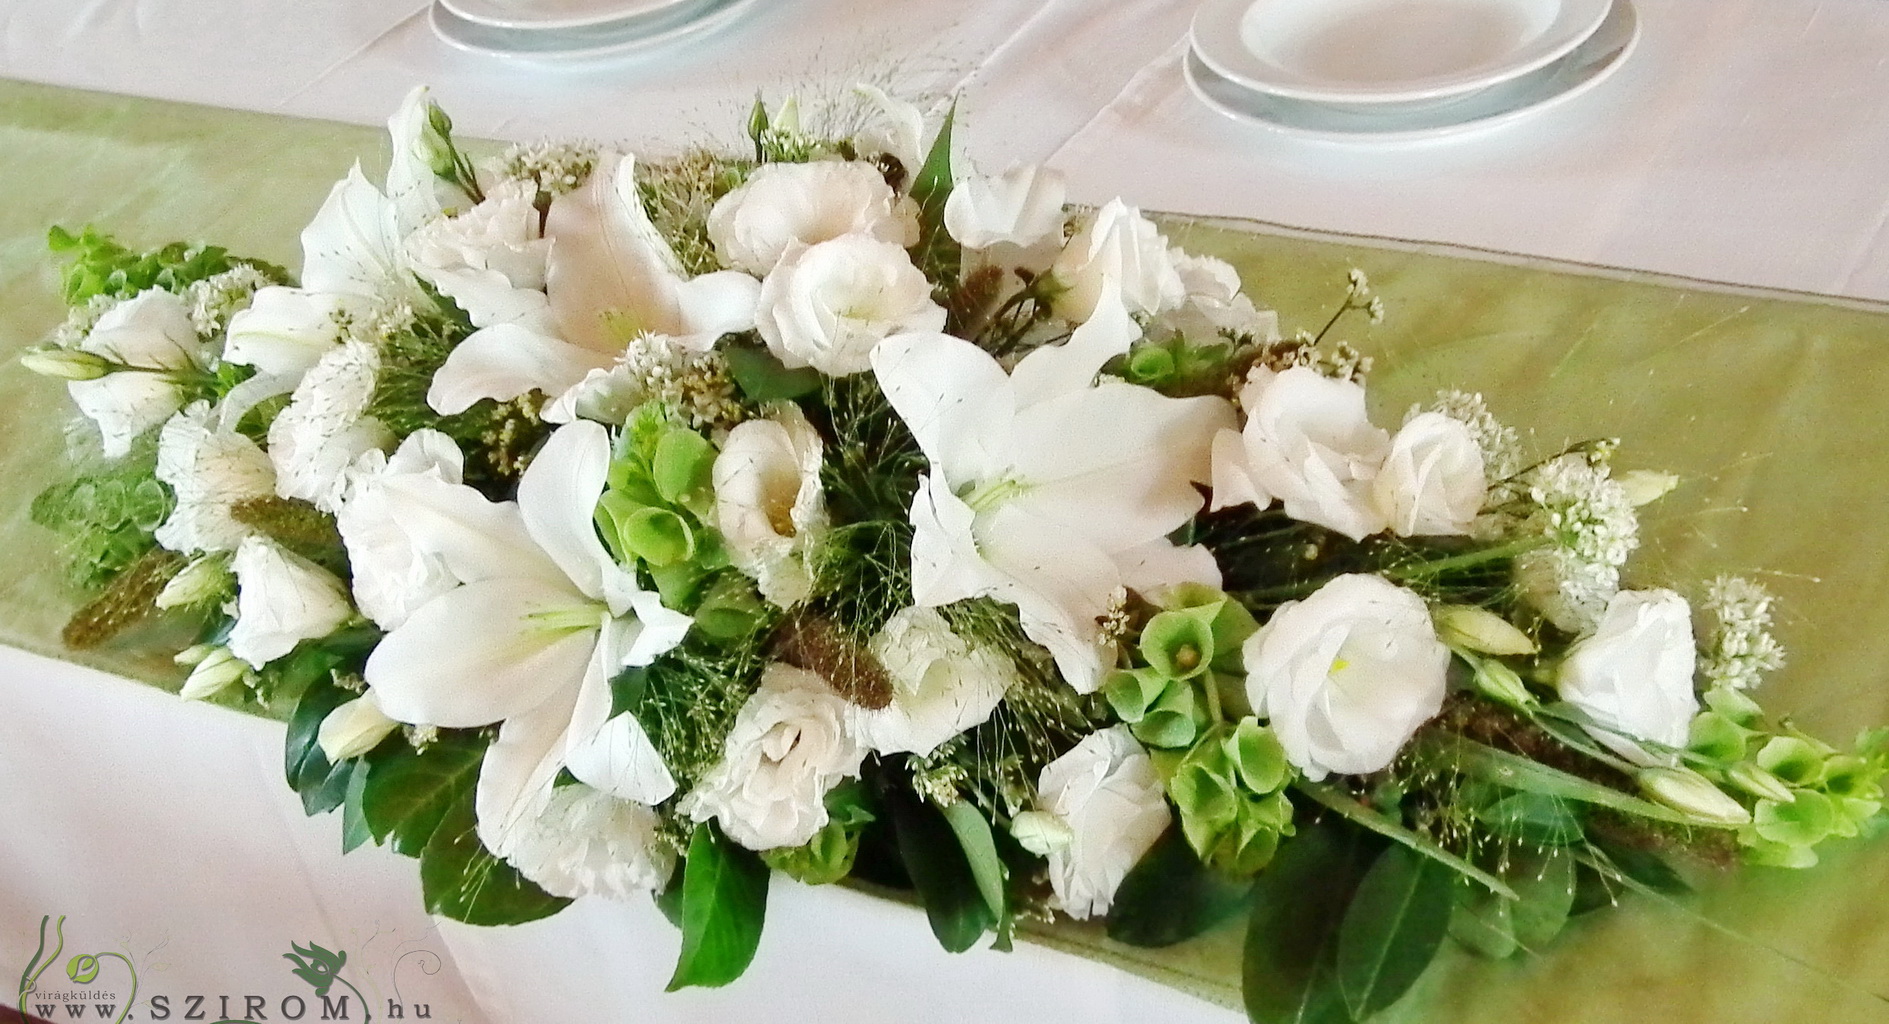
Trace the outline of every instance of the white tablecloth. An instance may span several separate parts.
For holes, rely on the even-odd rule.
[[[1079,200],[1124,195],[1146,207],[1252,217],[1297,226],[1469,245],[1739,283],[1889,299],[1889,5],[1876,0],[1639,0],[1645,35],[1639,53],[1601,90],[1533,121],[1425,146],[1338,146],[1286,140],[1221,120],[1189,99],[1176,70],[1191,4],[1185,0],[888,3],[883,0],[763,0],[738,22],[658,57],[544,69],[452,51],[429,33],[423,0],[0,0],[0,77],[365,123],[382,120],[412,83],[431,82],[466,134],[524,139],[575,134],[655,148],[736,125],[755,92],[830,94],[858,77],[889,79],[906,91],[961,95],[971,157],[990,171],[1018,159],[1046,159],[1070,173]],[[151,992],[206,996],[263,994],[272,1002],[299,990],[280,957],[291,941],[325,940],[348,950],[378,1017],[388,998],[431,1004],[435,1019],[510,1024],[585,1020],[1231,1020],[1233,1015],[1104,967],[1038,949],[950,957],[935,949],[921,915],[845,892],[776,883],[762,952],[749,976],[728,990],[662,996],[676,937],[649,907],[586,902],[547,922],[495,931],[432,923],[421,911],[413,863],[372,848],[341,858],[336,818],[307,820],[280,780],[280,727],[179,701],[90,671],[0,648],[0,916],[0,975],[26,963],[41,914],[68,915],[68,946],[131,951]]]

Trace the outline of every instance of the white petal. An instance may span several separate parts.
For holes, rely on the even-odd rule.
[[[333,574],[261,537],[251,536],[242,542],[231,565],[238,583],[237,618],[228,638],[228,648],[238,657],[258,668],[288,653],[301,641],[323,637],[336,630],[353,615],[342,584]]]
[[[567,613],[584,604],[584,598],[565,587],[524,579],[497,579],[468,584],[431,601],[414,612],[401,627],[388,634],[370,655],[364,674],[390,717],[406,722],[456,728],[483,725],[525,713],[562,690],[575,691],[597,644],[597,630],[546,629],[531,617],[540,613]]]
[[[179,410],[184,396],[181,388],[159,374],[137,371],[119,371],[92,380],[67,382],[68,394],[79,410],[96,424],[101,436],[103,453],[110,458],[123,457],[137,438],[165,421]]]
[[[1089,388],[1104,364],[1114,357],[1127,353],[1134,342],[1142,336],[1141,329],[1128,314],[1121,300],[1120,291],[1112,279],[1107,279],[1090,317],[1073,331],[1069,339],[1062,344],[1042,346],[1032,351],[1017,364],[1011,376],[1019,410],[1055,397]]]
[[[604,489],[611,455],[609,436],[604,426],[582,419],[559,428],[548,439],[519,482],[518,505],[531,537],[583,593],[596,600],[605,598],[605,573],[619,570],[598,535],[594,518],[597,502]]]
[[[674,779],[637,718],[629,712],[607,718],[613,704],[609,679],[619,667],[606,664],[605,644],[599,644],[598,655],[592,661],[572,715],[572,722],[567,740],[566,765],[580,781],[620,799],[653,806],[673,796],[677,787]]]
[[[647,216],[636,187],[633,156],[600,159],[586,186],[555,201],[546,220],[545,236],[553,241],[547,276],[547,289],[560,336],[572,343],[601,352],[618,352],[640,332],[681,334],[675,290],[681,276],[681,263]]]
[[[202,366],[207,355],[182,300],[170,292],[154,288],[140,293],[105,312],[77,348],[125,365],[154,369],[185,369]]]
[[[399,254],[400,241],[393,204],[362,175],[358,162],[344,179],[334,186],[325,202],[301,235],[303,251],[302,287],[312,292],[353,295],[372,299],[401,274],[404,263]]]
[[[633,598],[632,608],[636,614],[636,629],[628,637],[622,664],[628,666],[645,666],[681,643],[693,622],[689,615],[663,607],[657,594],[646,591],[638,591]]]
[[[971,509],[935,477],[921,477],[910,518],[916,530],[912,543],[912,585],[915,604],[922,607],[935,607],[994,592],[1005,580],[979,553],[973,532],[975,517]]]
[[[476,331],[454,348],[431,382],[426,401],[437,412],[448,415],[463,412],[481,399],[509,400],[536,390],[555,397],[582,381],[591,370],[609,367],[611,356],[576,346],[516,324],[499,324]]]
[[[428,89],[423,85],[412,89],[388,123],[392,154],[386,178],[386,191],[394,209],[395,228],[398,237],[403,237],[442,214],[437,178],[432,169],[424,148],[424,141],[429,132]]]
[[[1064,678],[1081,694],[1094,691],[1110,653],[1101,645],[1098,618],[1106,614],[1123,584],[1119,570],[1109,555],[1060,523],[1036,517],[1015,506],[1006,506],[989,515],[979,529],[979,546],[991,565],[1015,582],[997,595],[1016,604],[1027,636],[1050,649]]]
[[[538,706],[507,718],[483,759],[475,793],[475,811],[478,835],[487,848],[501,857],[509,855],[514,837],[527,825],[561,770],[577,690],[573,687],[555,693]]]
[[[254,366],[261,374],[297,379],[341,340],[340,316],[362,312],[365,304],[361,296],[282,287],[265,287],[256,291],[249,306],[231,317],[222,358],[227,362]]]
[[[971,343],[945,334],[897,334],[882,341],[872,350],[871,363],[883,391],[949,489],[1001,475],[1010,465],[1009,441],[1015,406],[1011,381],[993,357]]]

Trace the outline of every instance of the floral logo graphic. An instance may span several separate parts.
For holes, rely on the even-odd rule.
[[[66,916],[61,915],[55,922],[50,915],[42,916],[37,949],[23,972],[18,986],[16,1005],[22,1016],[26,1016],[28,997],[38,991],[38,982],[44,971],[57,961],[64,949],[63,928]],[[74,955],[66,964],[65,972],[69,980],[78,985],[90,985],[99,978],[101,960],[110,958],[122,962],[131,976],[131,990],[111,1024],[118,1024],[123,1021],[136,1001],[138,982],[136,969],[127,955],[112,950],[98,953]],[[55,944],[50,954],[45,951],[48,923],[53,925]],[[107,1006],[101,1014],[111,1012]]]
[[[312,986],[318,998],[326,997],[333,984],[338,981],[359,997],[365,1011],[367,1000],[353,984],[339,974],[348,959],[345,951],[332,951],[312,941],[307,946],[291,943],[292,952],[282,955],[296,965],[292,973]],[[365,1019],[372,1021],[371,1011]]]

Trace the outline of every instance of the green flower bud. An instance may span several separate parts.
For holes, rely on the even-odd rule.
[[[1270,728],[1260,726],[1255,719],[1247,718],[1237,724],[1232,735],[1224,743],[1242,785],[1256,794],[1269,794],[1282,789],[1289,780],[1290,772],[1283,746]]]
[[[1538,702],[1518,673],[1502,662],[1492,659],[1477,658],[1469,663],[1474,671],[1473,682],[1479,692],[1497,702],[1515,708],[1529,708]]]
[[[1140,720],[1130,726],[1131,733],[1143,743],[1155,747],[1180,748],[1192,745],[1209,716],[1197,697],[1196,688],[1188,681],[1176,680],[1170,682]]]
[[[28,349],[19,356],[20,363],[27,369],[40,375],[73,381],[93,380],[105,376],[110,370],[110,364],[99,356],[78,350],[51,347]]]
[[[1753,831],[1760,837],[1771,842],[1792,846],[1812,847],[1830,836],[1838,824],[1836,807],[1828,797],[1816,791],[1799,791],[1793,801],[1787,803],[1771,800],[1760,801],[1752,818]]]
[[[1726,780],[1735,787],[1753,796],[1774,801],[1789,802],[1794,798],[1793,791],[1774,775],[1749,762],[1740,762],[1732,766],[1726,773]]]
[[[1131,724],[1139,723],[1167,687],[1169,680],[1153,669],[1142,668],[1130,670],[1115,670],[1106,678],[1101,691],[1120,721]]]
[[[1142,657],[1156,670],[1172,679],[1190,679],[1207,671],[1215,656],[1215,642],[1210,620],[1203,622],[1200,616],[1183,611],[1164,611],[1154,616],[1143,630],[1139,647]]]
[[[1538,645],[1530,637],[1501,616],[1478,606],[1454,604],[1432,607],[1432,617],[1440,640],[1447,646],[1482,653],[1503,656],[1517,656],[1537,653]]]
[[[1817,853],[1810,846],[1795,846],[1771,842],[1753,836],[1746,844],[1745,861],[1755,865],[1791,869],[1806,869],[1815,866],[1819,860]]]
[[[1739,725],[1754,729],[1763,716],[1762,707],[1741,691],[1726,685],[1719,685],[1708,690],[1704,696],[1705,702],[1710,709]]]
[[[725,574],[707,592],[693,614],[695,627],[708,636],[719,639],[735,639],[747,636],[760,626],[767,613],[767,606],[761,601],[752,583],[743,577],[731,573]]]
[[[713,445],[697,432],[676,427],[664,433],[658,443],[651,464],[651,479],[659,495],[666,501],[682,504],[689,498],[705,492],[710,488],[712,467],[717,453]]]
[[[180,651],[173,657],[173,662],[180,666],[193,667],[201,663],[211,654],[219,649],[218,645],[204,643],[191,646]]]
[[[1813,786],[1824,778],[1825,752],[1809,741],[1801,738],[1780,736],[1770,740],[1757,754],[1756,763],[1789,784],[1795,786]]]
[[[1637,781],[1648,796],[1660,803],[1688,815],[1704,824],[1727,825],[1745,824],[1752,820],[1751,813],[1697,772],[1681,768],[1651,768],[1640,771]]]
[[[1067,848],[1073,840],[1073,830],[1062,817],[1047,812],[1031,810],[1018,813],[1011,821],[1011,833],[1018,843],[1031,853],[1042,856]]]
[[[850,875],[859,845],[857,831],[837,821],[830,821],[804,846],[764,850],[761,855],[765,863],[805,884],[818,885],[834,883]]]
[[[1126,376],[1131,382],[1144,385],[1161,383],[1173,376],[1177,369],[1175,357],[1165,348],[1158,345],[1143,345],[1135,348],[1129,355],[1126,368]]]

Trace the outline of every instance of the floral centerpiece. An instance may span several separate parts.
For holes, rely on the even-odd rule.
[[[34,512],[69,544],[78,581],[98,591],[65,630],[71,645],[99,644],[158,612],[201,624],[183,696],[251,701],[288,717],[286,774],[311,814],[340,808],[346,848],[373,842],[418,858],[429,911],[486,925],[541,918],[579,897],[653,898],[682,930],[674,986],[727,984],[758,945],[771,872],[818,884],[848,879],[915,892],[946,949],[1009,944],[1018,922],[1097,917],[1122,942],[1167,945],[1247,915],[1246,1005],[1256,1021],[1361,1021],[1400,998],[1448,938],[1493,957],[1540,947],[1578,913],[1629,892],[1683,888],[1674,858],[1807,868],[1824,839],[1856,835],[1878,821],[1889,734],[1878,729],[1844,752],[1767,716],[1751,695],[1781,660],[1766,592],[1744,579],[1627,587],[1637,513],[1678,482],[1655,472],[1615,473],[1611,440],[1529,455],[1477,396],[1450,391],[1389,429],[1366,415],[1367,360],[1333,333],[1384,314],[1355,271],[1318,332],[1285,333],[1224,262],[1174,249],[1154,222],[1121,201],[1071,212],[1058,173],[1036,166],[982,176],[953,165],[950,122],[865,88],[853,130],[804,129],[796,105],[755,106],[743,152],[698,150],[661,162],[584,144],[516,147],[481,167],[454,142],[447,116],[418,89],[390,122],[394,155],[383,186],[350,171],[304,232],[301,274],[201,246],[135,252],[98,233],[53,231],[71,314],[26,364],[63,379],[96,434]]]

